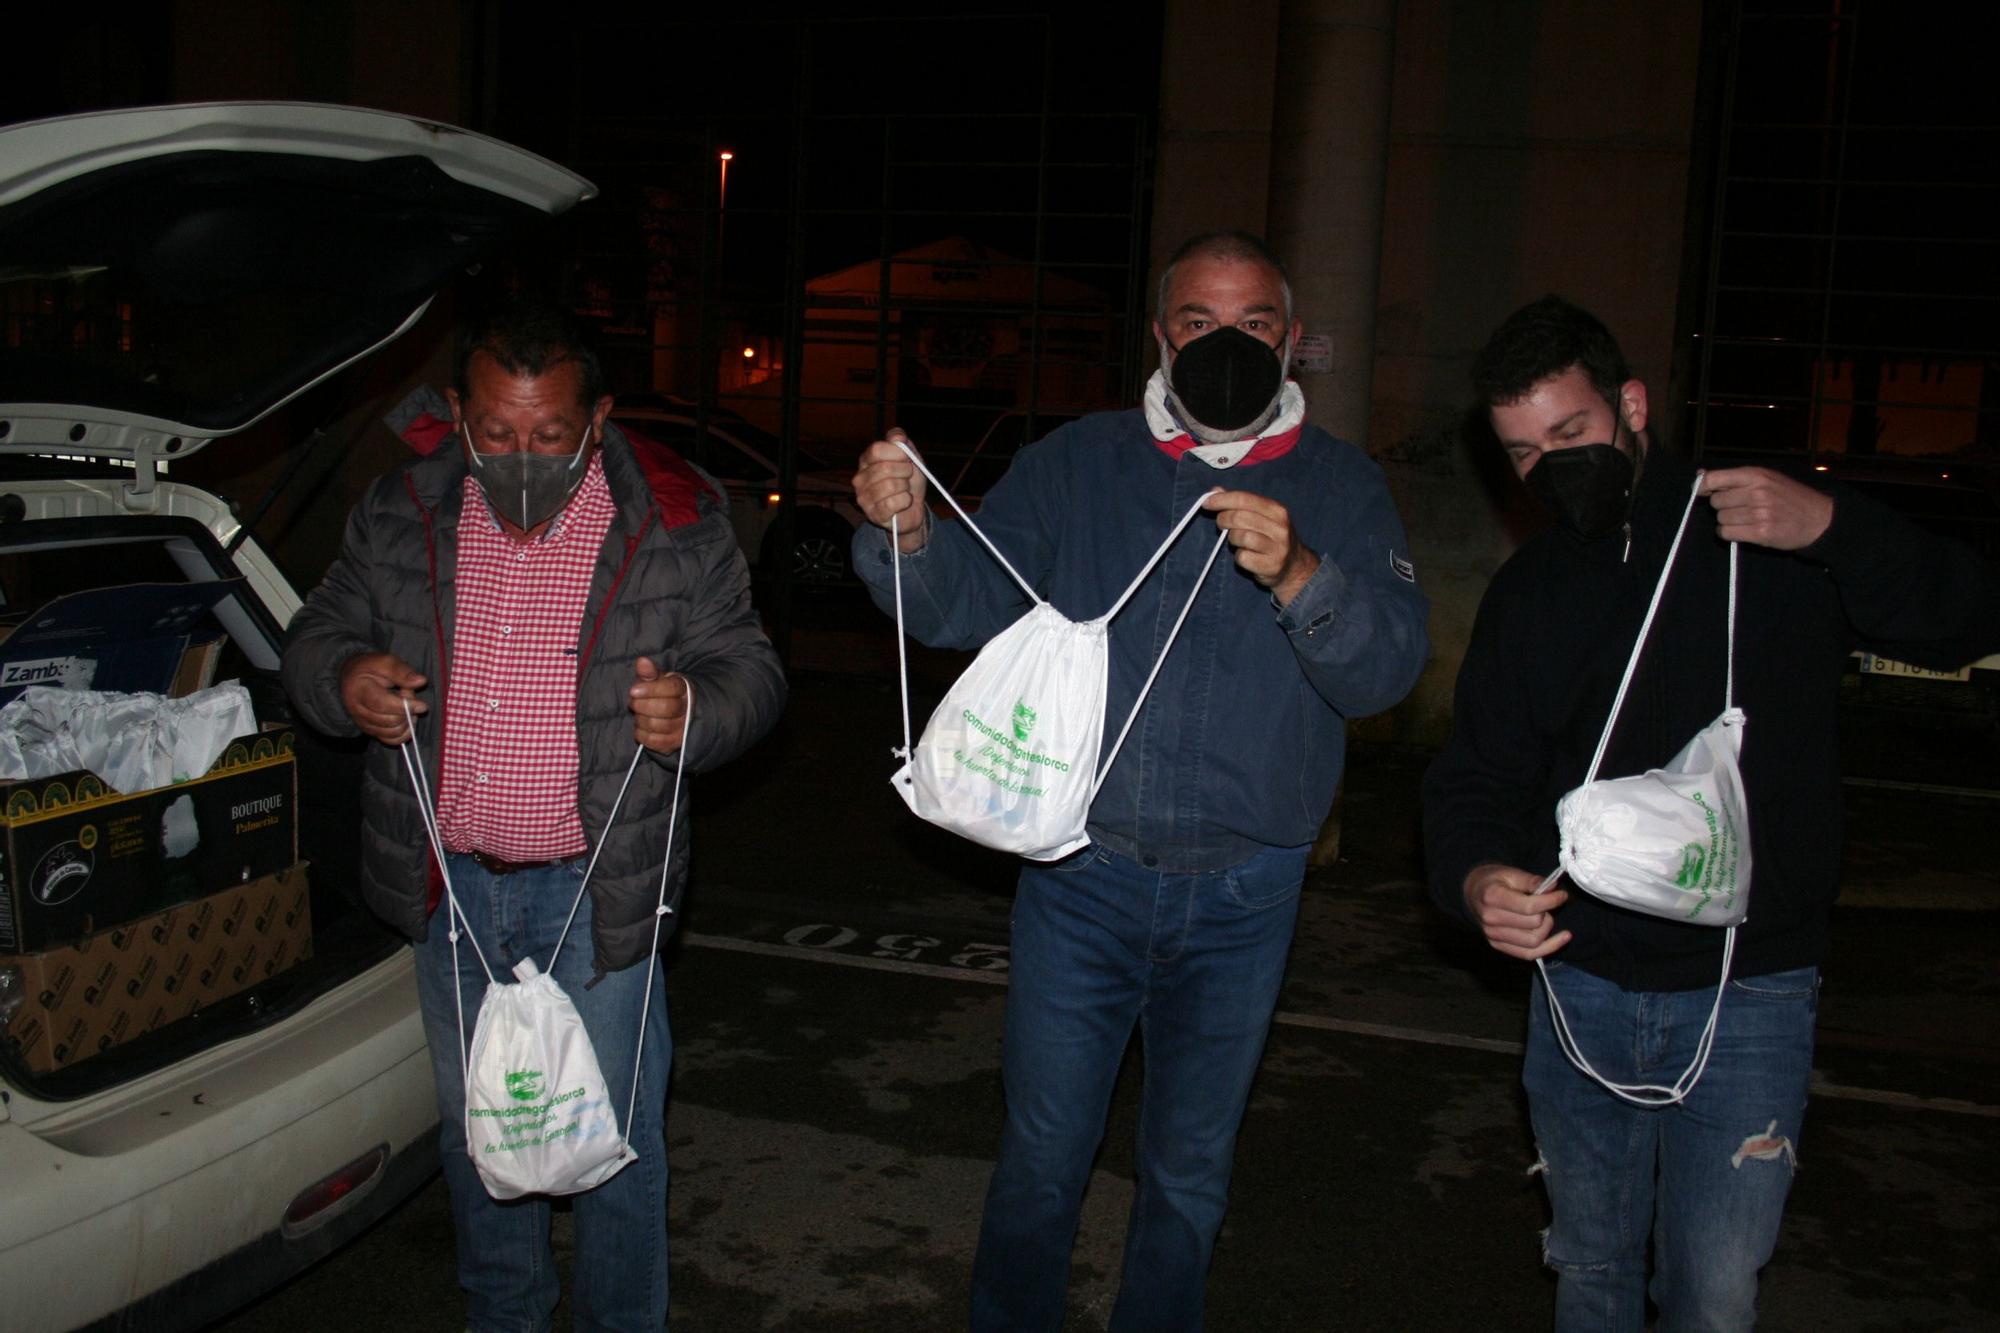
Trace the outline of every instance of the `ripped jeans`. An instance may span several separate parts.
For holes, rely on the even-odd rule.
[[[1773,1254],[1792,1177],[1810,1075],[1818,990],[1816,967],[1730,980],[1709,1065],[1694,1090],[1677,1106],[1643,1109],[1616,1098],[1572,1067],[1556,1043],[1542,986],[1534,982],[1523,1079],[1553,1215],[1545,1260],[1558,1276],[1556,1327],[1560,1330],[1643,1330],[1646,1326],[1646,1242],[1652,1237],[1655,1263],[1650,1290],[1661,1332],[1750,1329],[1755,1325],[1758,1272]],[[1629,992],[1588,972],[1550,960],[1548,971],[1578,1046],[1599,1072],[1619,1083],[1670,1083],[1688,1065],[1716,991]]]

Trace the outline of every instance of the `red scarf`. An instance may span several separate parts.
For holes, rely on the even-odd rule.
[[[1302,421],[1274,435],[1260,437],[1250,450],[1235,466],[1240,466],[1257,463],[1281,456],[1291,451],[1299,440],[1304,425]],[[1155,444],[1171,458],[1177,461],[1200,443],[1184,433],[1165,440],[1155,439]]]

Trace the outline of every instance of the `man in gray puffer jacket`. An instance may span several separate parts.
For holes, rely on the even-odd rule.
[[[775,723],[786,693],[780,665],[751,608],[748,573],[716,485],[666,449],[610,426],[600,366],[572,319],[552,307],[514,306],[462,338],[449,414],[408,423],[403,436],[431,453],[376,480],[350,516],[341,554],[292,624],[283,660],[284,683],[306,721],[331,734],[372,736],[362,794],[362,896],[379,915],[416,941],[419,993],[439,1091],[442,1146],[471,1328],[547,1328],[558,1297],[545,1197],[501,1205],[487,1194],[466,1151],[460,1013],[475,1014],[488,979],[469,949],[461,961],[436,914],[442,881],[399,749],[413,723],[455,897],[480,950],[501,980],[524,957],[551,971],[581,1013],[615,1106],[642,1080],[627,1137],[639,1160],[577,1199],[573,1326],[659,1329],[667,1306],[663,1113],[672,1046],[658,971],[644,965],[677,918],[656,916],[667,858],[666,906],[676,908],[686,876],[688,820],[671,820],[680,753],[690,774],[737,756]],[[550,963],[594,848],[599,853],[567,944]],[[611,821],[636,743],[647,751]]]

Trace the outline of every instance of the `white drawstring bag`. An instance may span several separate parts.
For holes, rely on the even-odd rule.
[[[618,1131],[617,1119],[593,1049],[575,1006],[551,975],[541,973],[530,958],[515,965],[516,984],[491,982],[479,1010],[466,1060],[465,1091],[467,1145],[490,1195],[497,1199],[578,1192],[602,1183],[637,1158]]]
[[[1667,765],[1635,777],[1589,783],[1568,793],[1558,805],[1562,866],[1571,879],[1601,899],[1666,919],[1722,926],[1739,925],[1747,913],[1751,855],[1747,840],[1747,800],[1738,768],[1745,718],[1741,709],[1730,708],[1690,740]]]
[[[493,972],[457,903],[406,699],[404,706],[410,732],[401,749],[443,882],[449,913],[463,1078],[467,1150],[489,1194],[495,1199],[580,1193],[603,1183],[638,1158],[619,1125],[595,1053],[576,1007],[551,974],[581,904],[604,840],[593,851],[545,974],[530,958],[515,964],[516,983],[502,982]],[[625,1125],[633,1121],[662,920],[672,910],[664,900],[688,740],[685,727],[676,771],[654,928]],[[457,948],[461,926],[489,980],[467,1045]],[[639,745],[605,823],[608,834],[645,750]],[[688,689],[687,725],[691,727],[694,686],[683,677]]]
[[[949,494],[910,447],[898,444],[1029,597],[1032,608],[988,643],[945,695],[915,746],[910,743],[909,697],[904,639],[898,520],[891,519],[904,743],[895,753],[906,761],[891,781],[914,814],[978,843],[1040,862],[1061,859],[1086,845],[1088,811],[1228,535],[1221,533],[1109,753],[1099,765],[1108,689],[1108,625],[1200,510],[1199,499],[1184,515],[1110,609],[1093,620],[1074,623],[1037,594]]]
[[[1615,1083],[1597,1073],[1574,1042],[1542,960],[1536,960],[1547,990],[1557,1042],[1576,1068],[1624,1100],[1646,1107],[1679,1103],[1696,1085],[1708,1061],[1732,960],[1736,928],[1747,914],[1751,873],[1748,802],[1738,764],[1747,717],[1733,702],[1734,637],[1738,573],[1738,546],[1731,542],[1724,711],[1664,766],[1636,776],[1601,781],[1596,778],[1666,587],[1701,486],[1699,472],[1585,778],[1557,804],[1561,864],[1536,889],[1541,893],[1563,875],[1601,901],[1666,919],[1726,928],[1722,970],[1708,1021],[1690,1064],[1671,1085]]]

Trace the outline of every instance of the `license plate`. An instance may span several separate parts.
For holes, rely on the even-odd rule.
[[[1866,673],[1927,680],[1964,682],[1970,679],[1971,670],[1970,666],[1951,671],[1932,670],[1896,660],[1863,652],[1860,656],[1860,670]]]

